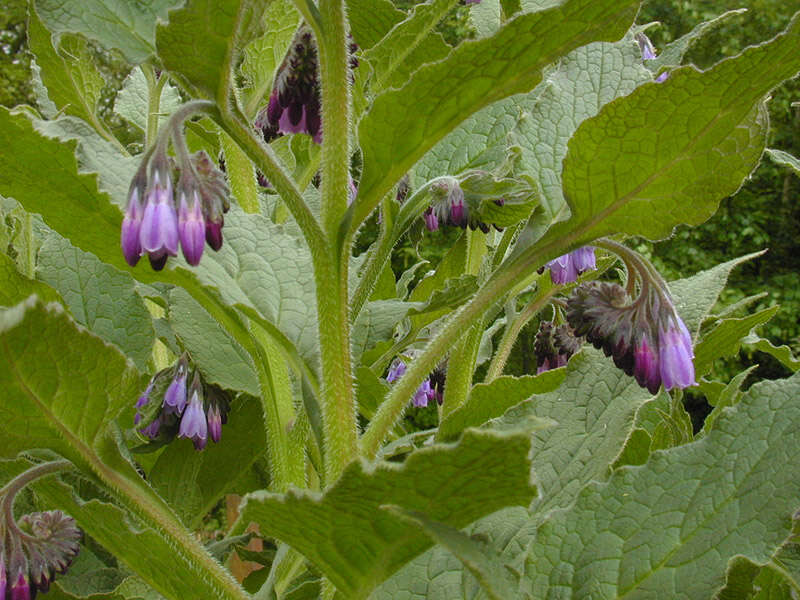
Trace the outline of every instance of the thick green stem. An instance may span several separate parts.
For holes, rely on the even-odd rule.
[[[242,149],[275,188],[291,212],[313,254],[320,253],[329,253],[322,229],[310,209],[305,202],[299,189],[281,164],[274,151],[259,138],[236,107],[227,112],[215,112],[212,116],[217,123]]]
[[[347,464],[357,457],[357,417],[352,372],[350,335],[348,279],[349,250],[337,247],[335,242],[347,204],[349,188],[350,134],[350,78],[345,0],[322,0],[319,4],[321,27],[317,37],[322,104],[323,143],[322,148],[321,220],[328,252],[313,252],[319,322],[319,335],[323,380],[323,429],[325,441],[325,481],[329,486],[337,479]]]

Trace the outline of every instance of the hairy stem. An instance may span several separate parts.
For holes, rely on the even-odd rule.
[[[346,209],[349,189],[350,135],[350,78],[345,0],[320,0],[319,9],[322,22],[321,32],[317,37],[322,105],[323,138],[321,172],[321,216],[323,232],[332,252],[313,253],[319,321],[319,334],[323,379],[323,429],[325,441],[325,482],[330,485],[337,479],[347,464],[357,457],[357,424],[351,360],[348,279],[349,252],[337,247],[335,240]]]

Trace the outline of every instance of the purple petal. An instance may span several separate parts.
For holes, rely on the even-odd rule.
[[[426,407],[430,398],[431,398],[432,390],[430,384],[430,382],[427,378],[420,386],[413,396],[412,401],[413,405],[417,407]]]
[[[206,240],[209,245],[214,251],[218,251],[222,246],[223,242],[222,231],[222,223],[216,223],[212,221],[207,221],[206,224],[205,234]]]
[[[178,436],[188,438],[192,440],[196,449],[199,450],[206,446],[208,435],[208,426],[206,414],[203,410],[203,402],[197,389],[193,389],[192,396],[186,409],[181,419]]]
[[[574,265],[579,274],[589,270],[596,270],[596,258],[593,246],[584,246],[572,252],[571,255]]]
[[[405,363],[401,360],[397,359],[391,365],[386,377],[386,382],[392,383],[397,380],[405,373],[407,368]]]
[[[216,443],[220,442],[221,436],[222,419],[219,407],[216,403],[212,403],[208,410],[207,419],[209,437]]]
[[[694,367],[692,361],[691,349],[686,347],[686,341],[682,332],[670,324],[669,328],[660,330],[659,345],[659,370],[665,389],[684,388],[696,385]]]
[[[424,217],[426,228],[430,231],[436,231],[439,226],[437,217],[432,208],[428,207],[424,213]]]
[[[181,198],[178,219],[178,229],[180,241],[184,256],[189,264],[196,266],[200,261],[204,249],[206,228],[200,201],[196,191],[193,191],[193,206],[189,207],[185,194],[181,194]]]
[[[158,253],[165,252],[173,256],[177,256],[178,240],[177,217],[171,194],[171,183],[165,187],[158,186],[158,174],[156,174],[156,181],[153,188],[148,194],[140,231],[140,242],[143,251],[150,253]]]
[[[137,264],[142,252],[140,241],[140,231],[144,212],[139,197],[139,189],[134,189],[132,193],[127,206],[122,224],[121,233],[121,245],[124,257],[127,263],[132,267]]]
[[[634,347],[634,358],[635,362],[634,375],[638,383],[642,386],[647,388],[652,394],[657,394],[661,381],[659,370],[658,358],[651,343],[645,335],[640,342]]]

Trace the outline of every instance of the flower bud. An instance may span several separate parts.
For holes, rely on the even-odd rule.
[[[206,445],[208,437],[208,423],[206,415],[203,409],[203,391],[199,375],[196,371],[189,392],[189,400],[188,405],[181,419],[178,436],[191,439],[196,450],[202,450]]]
[[[186,381],[188,370],[188,359],[185,353],[179,360],[174,371],[173,379],[166,391],[164,397],[164,408],[167,413],[175,414],[180,416],[184,411],[187,402]]]
[[[196,189],[182,189],[180,195],[178,218],[178,229],[180,241],[184,257],[189,264],[195,266],[200,263],[206,239],[206,227],[199,196]]]
[[[142,170],[132,181],[121,229],[121,246],[125,260],[132,267],[137,264],[142,252],[140,234],[144,210],[142,202],[146,187],[146,179]]]

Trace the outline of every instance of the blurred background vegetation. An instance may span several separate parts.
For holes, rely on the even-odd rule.
[[[668,279],[684,277],[740,255],[767,248],[767,255],[736,268],[722,301],[729,304],[751,295],[768,292],[753,308],[781,304],[781,311],[761,332],[777,344],[787,344],[800,351],[800,243],[800,178],[766,158],[739,192],[723,201],[717,214],[702,226],[695,228],[678,228],[671,239],[654,244],[642,242],[639,248],[650,255]],[[698,24],[731,9],[748,8],[747,12],[730,18],[694,46],[687,59],[702,69],[741,51],[744,47],[771,38],[785,28],[793,14],[800,10],[800,0],[650,0],[645,2],[638,18],[639,23],[661,22],[647,32],[658,49],[689,31]],[[31,82],[31,61],[26,49],[26,22],[27,0],[5,0],[0,5],[0,103],[10,107],[24,103],[36,105]],[[775,90],[769,108],[772,128],[768,145],[800,157],[800,107],[791,104],[800,100],[800,81],[794,80]],[[127,73],[125,63],[113,54],[94,47],[97,61],[107,82],[99,116],[124,139],[123,123],[112,112],[113,99]],[[769,355],[757,353],[753,355],[742,355],[717,367],[719,378],[726,381],[746,364],[760,363],[756,378],[784,377],[788,372]],[[438,28],[448,43],[455,44],[474,35],[467,6],[459,6]],[[517,373],[530,372],[536,366],[532,351],[534,331],[532,325],[522,333],[508,370]],[[438,257],[454,240],[457,232],[444,232],[428,237],[426,257]],[[395,266],[399,272],[418,259],[413,244],[406,240],[395,256]],[[408,9],[418,2],[414,0],[393,0],[399,8]],[[361,243],[374,239],[374,225],[365,229]]]

